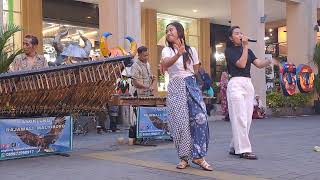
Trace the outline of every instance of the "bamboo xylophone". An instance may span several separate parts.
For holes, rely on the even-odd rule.
[[[138,97],[126,96],[113,95],[111,98],[111,104],[115,105],[119,105],[136,106],[165,106],[166,104],[166,97],[148,96],[142,96]],[[212,97],[204,97],[205,104],[206,103],[211,103],[211,100],[215,99]]]
[[[126,63],[131,60],[131,56],[126,56],[122,57],[110,58],[103,60],[78,63],[76,64],[53,67],[39,70],[9,73],[0,74],[0,116],[19,116],[51,114],[49,115],[65,114],[81,112],[90,112],[101,111],[110,99],[110,96],[116,92],[116,79],[121,77],[121,73]]]

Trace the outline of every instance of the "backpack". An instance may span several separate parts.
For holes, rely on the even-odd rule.
[[[208,73],[204,72],[201,72],[199,71],[200,76],[203,82],[203,89],[202,89],[203,91],[208,90],[210,89],[212,82],[212,81]]]

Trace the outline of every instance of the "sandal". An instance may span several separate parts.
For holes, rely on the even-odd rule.
[[[250,152],[248,152],[240,154],[240,158],[252,160],[257,160],[258,159],[256,155]]]
[[[183,160],[182,160],[177,164],[176,168],[179,169],[185,169],[189,166],[190,166],[188,162],[189,161]]]
[[[202,158],[198,159],[191,160],[193,161],[191,162],[199,166],[203,169],[207,171],[213,171],[213,168]]]

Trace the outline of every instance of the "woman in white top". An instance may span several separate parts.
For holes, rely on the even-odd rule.
[[[188,160],[192,159],[192,162],[200,166],[205,170],[212,171],[212,167],[206,162],[204,158],[207,154],[209,139],[209,132],[206,109],[200,90],[196,82],[195,73],[198,69],[199,65],[198,55],[196,49],[185,44],[184,28],[179,22],[174,22],[167,25],[166,30],[166,39],[168,46],[163,49],[161,63],[162,67],[168,71],[169,78],[167,103],[168,111],[168,119],[170,131],[176,146],[180,162],[177,166],[178,169],[184,169],[189,166]]]

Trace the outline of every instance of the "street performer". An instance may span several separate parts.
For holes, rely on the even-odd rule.
[[[148,61],[149,59],[149,55],[148,48],[144,46],[142,46],[137,49],[138,55],[138,60],[135,61],[131,68],[132,81],[133,85],[136,90],[135,90],[133,95],[137,97],[144,96],[154,96],[155,78],[151,71],[151,67]],[[129,144],[134,143],[136,136],[136,124],[132,124],[129,131],[129,141],[133,141],[134,142],[129,142],[131,143]],[[137,117],[137,113],[135,109],[132,111],[135,111],[135,114]]]
[[[32,35],[27,35],[24,37],[23,44],[23,53],[15,57],[13,62],[11,63],[9,68],[9,72],[24,71],[39,69],[48,67],[48,64],[43,55],[37,53],[36,51],[39,43],[38,38]]]
[[[153,95],[154,91],[155,81],[155,75],[154,77],[151,71],[151,67],[148,61],[149,59],[149,54],[148,49],[144,46],[142,46],[138,48],[138,60],[132,65],[131,72],[133,81],[133,85],[136,89],[135,95],[138,96],[149,96]]]
[[[178,22],[172,22],[166,26],[166,39],[168,46],[162,50],[162,54],[161,63],[164,69],[167,69],[169,75],[168,96],[167,101],[169,129],[174,141],[180,161],[175,168],[184,169],[189,166],[189,160],[198,165],[205,170],[212,171],[213,169],[209,163],[204,158],[207,154],[209,142],[209,131],[206,108],[203,100],[202,93],[196,81],[195,75],[198,71],[199,66],[199,62],[198,54],[195,48],[186,44],[184,27]]]
[[[225,53],[229,73],[231,77],[227,87],[227,94],[228,108],[230,120],[232,128],[232,132],[233,136],[230,146],[230,154],[240,156],[241,158],[254,160],[258,158],[252,151],[251,144],[249,138],[249,132],[252,120],[253,109],[254,89],[253,85],[252,85],[250,72],[251,64],[253,64],[258,68],[263,68],[271,64],[272,60],[261,60],[256,57],[252,50],[248,48],[248,37],[242,34],[239,26],[234,26],[230,28],[228,34],[228,38],[227,47]]]

